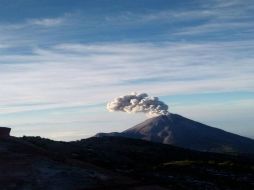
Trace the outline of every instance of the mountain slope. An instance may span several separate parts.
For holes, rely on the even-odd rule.
[[[121,133],[99,134],[96,136],[119,136],[138,139],[146,140],[160,143],[169,144],[185,148],[202,151],[216,152],[239,153],[254,153],[254,140],[231,133],[224,131],[220,129],[211,127],[195,121],[186,118],[176,114],[171,114],[167,116],[163,115],[149,119]]]

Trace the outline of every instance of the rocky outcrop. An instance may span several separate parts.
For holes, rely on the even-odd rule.
[[[10,134],[11,128],[5,127],[0,127],[0,138],[6,138],[10,137]]]

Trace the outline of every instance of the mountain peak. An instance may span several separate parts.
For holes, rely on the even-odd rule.
[[[197,150],[202,151],[217,152],[221,152],[254,153],[254,140],[231,133],[227,132],[226,131],[203,124],[184,117],[180,115],[172,113],[168,115],[161,115],[156,117],[150,118],[139,124],[120,133],[116,133],[109,136],[121,136],[131,138],[146,140],[160,143],[169,144],[185,148]]]

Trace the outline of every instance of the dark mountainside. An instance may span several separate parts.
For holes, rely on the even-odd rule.
[[[97,137],[106,136],[120,136],[125,137],[145,140],[178,146],[181,147],[201,151],[215,152],[222,153],[249,153],[254,154],[254,140],[221,130],[221,129],[211,127],[195,121],[186,118],[176,114],[170,114],[169,116],[163,115],[149,119],[127,130],[120,133],[100,133],[96,135]]]
[[[120,137],[103,137],[99,138],[95,137],[78,141],[70,142],[64,142],[54,141],[38,137],[27,137],[19,138],[6,136],[0,139],[0,189],[9,190],[99,190],[106,190],[110,189],[115,190],[181,190],[226,189],[230,190],[249,189],[254,189],[254,157],[250,155],[236,156],[201,152],[184,149],[168,145],[140,140]]]

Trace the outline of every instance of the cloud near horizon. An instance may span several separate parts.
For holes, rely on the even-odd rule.
[[[222,124],[222,128],[239,125],[240,132],[245,129],[253,134],[253,129],[250,125],[254,122],[249,113],[253,113],[254,75],[254,40],[253,21],[254,5],[251,0],[232,0],[184,1],[180,3],[176,0],[168,2],[162,0],[150,1],[142,0],[137,2],[127,1],[112,1],[112,3],[92,1],[76,1],[69,4],[58,0],[53,2],[48,0],[33,2],[22,0],[18,3],[7,2],[0,5],[0,113],[1,125],[17,126],[29,124],[26,132],[39,126],[42,133],[52,130],[59,136],[62,129],[73,130],[75,124],[79,126],[76,135],[85,130],[90,134],[94,127],[102,126],[95,117],[99,115],[106,129],[124,122],[120,119],[125,118],[124,124],[129,127],[131,122],[137,121],[140,114],[132,115],[131,121],[126,114],[117,113],[112,114],[105,112],[105,103],[112,98],[134,91],[147,93],[159,97],[166,103],[170,102],[171,112],[177,111],[197,119],[208,118],[213,119],[216,126]],[[210,97],[212,98],[193,102],[193,96],[198,97]],[[171,101],[170,97],[178,97],[177,102]],[[84,126],[86,122],[93,127]],[[219,118],[226,118],[223,123]],[[23,131],[21,126],[17,131]],[[249,103],[243,104],[244,99]],[[120,117],[112,117],[116,114]]]
[[[33,50],[32,54],[21,55],[15,54],[0,56],[0,62],[6,64],[0,64],[0,88],[5,90],[0,95],[0,103],[3,107],[0,112],[0,114],[41,109],[46,109],[78,106],[86,104],[96,104],[105,102],[111,97],[117,96],[130,91],[145,91],[159,96],[166,95],[221,92],[242,91],[249,91],[253,92],[254,70],[253,64],[254,56],[250,52],[246,51],[245,47],[253,47],[253,41],[210,43],[183,43],[179,44],[169,43],[158,44],[146,43],[109,43],[92,45],[82,44],[60,44],[47,49],[37,48]]]

